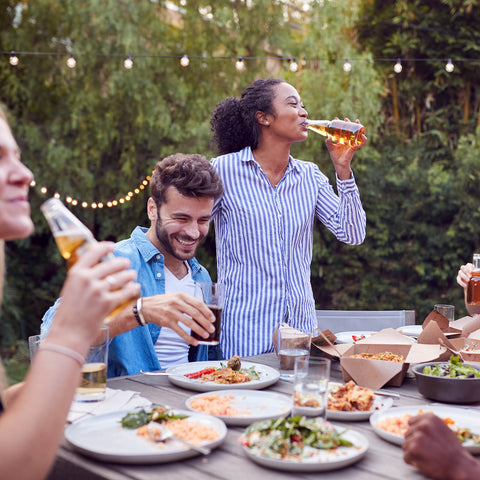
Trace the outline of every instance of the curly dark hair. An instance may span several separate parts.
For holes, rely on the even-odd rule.
[[[240,97],[229,97],[217,104],[210,121],[210,126],[213,133],[213,142],[216,146],[218,155],[235,152],[249,146],[254,150],[257,146],[260,134],[260,129],[255,114],[260,111],[274,116],[272,103],[274,96],[274,87],[281,83],[285,83],[283,79],[270,78],[254,81],[244,90]]]
[[[224,190],[222,182],[216,170],[204,156],[197,154],[186,154],[178,153],[167,157],[157,163],[150,180],[150,187],[151,195],[157,206],[159,207],[166,202],[166,192],[169,186],[173,186],[183,195],[189,197],[213,197],[215,200],[223,195]]]

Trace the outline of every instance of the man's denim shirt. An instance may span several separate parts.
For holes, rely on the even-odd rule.
[[[161,327],[150,322],[144,327],[139,326],[117,336],[110,341],[109,347],[108,378],[119,376],[140,373],[140,369],[150,371],[162,369],[154,349],[154,345],[159,335]],[[141,284],[141,296],[146,297],[165,293],[164,257],[150,241],[146,235],[147,228],[137,226],[129,238],[116,243],[115,255],[128,258],[131,262],[131,268],[138,272],[137,282]],[[197,260],[194,258],[188,261],[192,271],[192,276],[195,281],[202,282],[211,282],[211,278],[206,269],[199,264]],[[42,338],[47,335],[55,312],[60,300],[59,298],[55,303],[45,314],[42,320],[41,331]],[[195,360],[198,361],[215,359],[211,351],[209,359],[208,346],[199,344]]]

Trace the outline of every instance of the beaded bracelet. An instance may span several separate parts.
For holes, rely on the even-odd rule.
[[[142,307],[142,297],[137,298],[137,302],[133,304],[133,313],[137,322],[140,326],[145,326],[147,322],[146,321],[143,314]]]
[[[74,350],[64,346],[56,344],[50,343],[44,343],[40,343],[39,350],[46,350],[55,352],[69,357],[73,359],[78,362],[82,367],[86,361],[84,357],[79,353]]]

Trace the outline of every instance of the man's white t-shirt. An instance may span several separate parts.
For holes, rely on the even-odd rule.
[[[162,368],[166,368],[171,366],[188,362],[189,344],[173,330],[166,327],[162,327],[158,338],[154,346],[159,362]],[[188,269],[187,275],[180,280],[165,267],[165,293],[170,293],[183,292],[195,297],[195,282],[192,277],[191,269],[187,262],[184,262]],[[180,323],[177,324],[190,334],[191,329]]]

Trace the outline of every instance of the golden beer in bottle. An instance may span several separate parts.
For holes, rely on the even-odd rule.
[[[51,198],[41,205],[41,210],[47,220],[54,237],[59,250],[62,256],[66,261],[67,265],[67,269],[71,268],[89,245],[96,243],[94,236],[88,228],[57,198]],[[137,297],[121,302],[108,316],[112,317],[128,305],[131,305]],[[103,258],[104,261],[115,257],[114,255],[111,253]]]
[[[334,142],[347,145],[354,147],[360,145],[362,142],[361,135],[365,133],[365,129],[361,124],[354,122],[350,122],[338,120],[306,120],[307,128],[320,134],[326,136],[331,136]]]
[[[476,253],[473,256],[473,262],[474,268],[471,274],[467,287],[466,298],[466,302],[469,307],[470,313],[480,313],[480,254]]]

